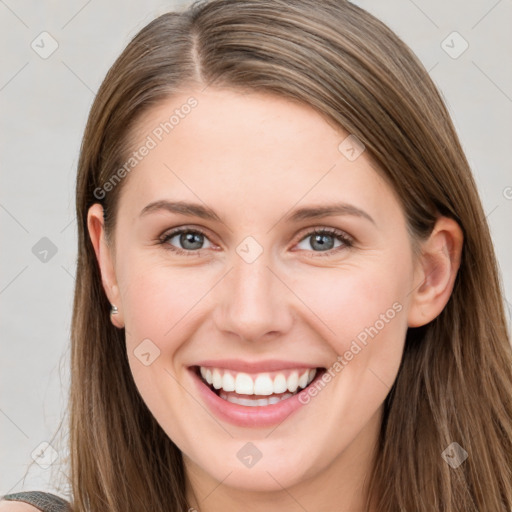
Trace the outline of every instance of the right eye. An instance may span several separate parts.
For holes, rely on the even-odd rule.
[[[165,234],[159,238],[159,243],[163,245],[165,249],[170,250],[179,254],[188,256],[195,255],[203,249],[197,245],[201,245],[205,239],[208,240],[206,234],[196,228],[179,228]],[[178,244],[181,244],[183,248],[177,247],[170,242],[176,238]]]

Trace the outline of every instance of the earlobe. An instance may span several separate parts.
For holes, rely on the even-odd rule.
[[[89,234],[97,259],[101,274],[102,284],[108,299],[112,305],[116,306],[118,310],[117,314],[110,316],[112,323],[119,328],[123,328],[123,324],[119,291],[116,278],[111,248],[106,244],[103,215],[103,207],[99,203],[95,203],[89,208],[87,221]]]
[[[439,315],[446,305],[451,295],[460,264],[463,244],[463,234],[459,225],[455,220],[445,217],[439,217],[427,241],[421,243],[421,255],[417,264],[417,284],[411,294],[411,301],[408,313],[408,327],[417,327],[427,324]]]

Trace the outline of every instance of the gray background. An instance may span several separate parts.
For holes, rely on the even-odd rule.
[[[137,31],[159,14],[188,5],[188,1],[101,2],[97,0],[82,1],[0,0],[0,30],[3,50],[0,70],[1,134],[0,216],[1,234],[0,277],[1,327],[0,392],[0,494],[37,489],[59,492],[67,489],[59,486],[67,432],[53,438],[65,410],[69,380],[69,335],[76,255],[76,224],[74,218],[74,180],[82,133],[94,95],[110,65]],[[512,210],[512,176],[509,152],[512,132],[512,75],[510,63],[512,36],[509,26],[512,15],[512,0],[433,1],[421,0],[360,0],[355,2],[387,23],[420,57],[445,99],[476,178],[495,244],[507,297],[512,298],[511,226]],[[39,35],[46,30],[59,46],[52,55],[42,59],[40,53],[51,49],[51,38]],[[464,39],[470,47],[456,59],[452,57],[464,48]],[[455,30],[462,38],[450,35]],[[31,47],[33,40],[39,53]]]

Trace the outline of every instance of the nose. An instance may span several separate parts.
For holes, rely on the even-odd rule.
[[[252,264],[247,262],[235,253],[233,257],[233,266],[219,285],[214,318],[216,326],[225,335],[234,335],[241,340],[249,342],[256,342],[265,338],[281,336],[290,330],[293,320],[292,306],[290,301],[293,294],[285,284],[286,280],[279,276],[277,272],[271,267],[271,262],[264,251]]]

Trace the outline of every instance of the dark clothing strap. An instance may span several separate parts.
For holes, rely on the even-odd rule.
[[[42,512],[70,512],[69,503],[60,497],[54,494],[40,491],[25,491],[5,495],[0,497],[0,499],[10,501],[21,501],[34,506]]]

